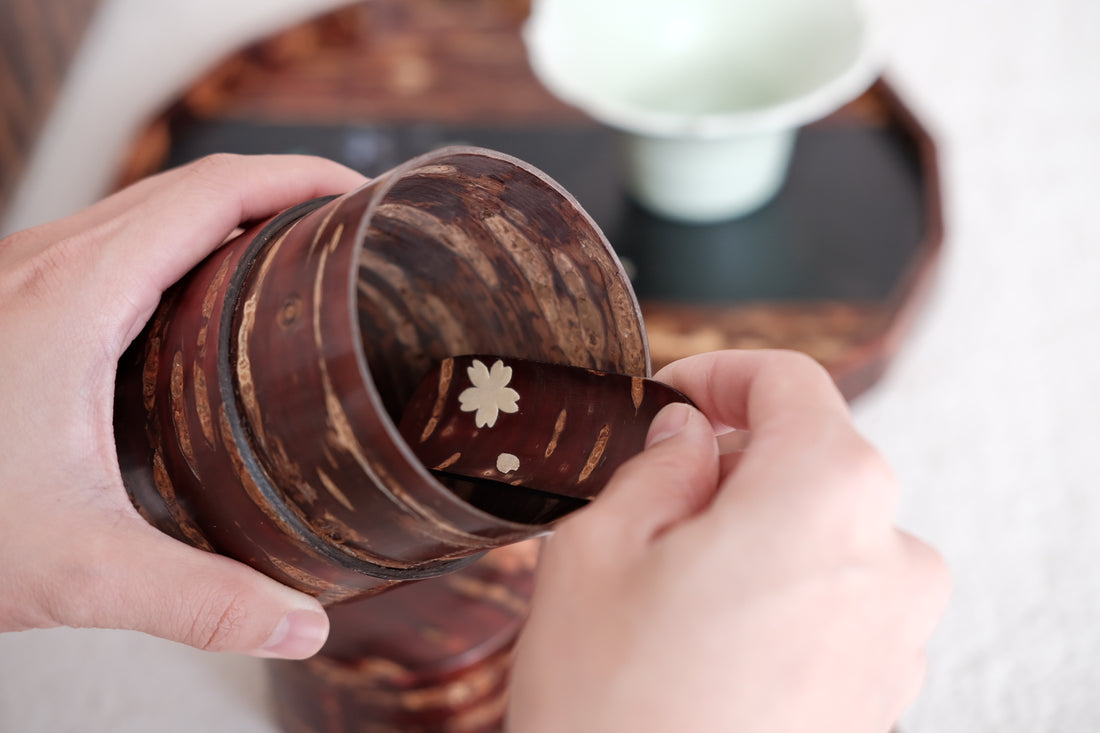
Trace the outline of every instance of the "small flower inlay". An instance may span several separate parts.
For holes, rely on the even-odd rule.
[[[512,367],[506,367],[499,358],[489,369],[484,363],[475,359],[466,370],[472,385],[459,394],[460,410],[467,412],[475,412],[475,424],[478,428],[495,426],[499,412],[514,413],[519,409],[517,403],[520,396],[517,391],[507,386],[512,377]]]
[[[507,474],[519,469],[521,463],[518,457],[510,453],[502,453],[497,456],[496,465],[497,471],[502,474]]]

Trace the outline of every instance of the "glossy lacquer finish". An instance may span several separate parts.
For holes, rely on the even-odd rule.
[[[418,383],[442,360],[462,354],[489,354],[640,376],[648,374],[649,356],[638,307],[622,269],[603,236],[571,196],[539,172],[508,156],[475,148],[447,148],[422,156],[339,198],[308,202],[254,226],[213,254],[167,294],[149,324],[119,365],[115,428],[124,480],[137,507],[152,523],[186,543],[233,557],[334,607],[332,639],[320,659],[276,673],[280,688],[321,687],[330,691],[329,707],[350,706],[337,718],[360,721],[359,727],[337,727],[317,709],[292,714],[292,694],[281,695],[283,724],[304,730],[386,730],[396,708],[404,730],[488,730],[499,712],[507,651],[525,608],[534,561],[529,550],[469,566],[480,553],[540,534],[569,507],[548,496],[542,507],[475,506],[432,476],[401,437],[395,425]],[[433,688],[456,676],[484,686],[477,726],[453,727],[447,703],[416,724],[423,699],[402,697],[396,703],[374,687],[403,691]],[[400,583],[443,575],[390,597],[360,601]]]

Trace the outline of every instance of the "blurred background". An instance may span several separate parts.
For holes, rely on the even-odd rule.
[[[592,185],[612,167],[597,128],[533,84],[515,30],[527,10],[522,0],[371,0],[358,6],[335,0],[251,0],[150,3],[143,0],[0,0],[0,231],[6,233],[72,213],[125,181],[218,146],[253,144],[323,153],[376,173],[427,146],[453,141],[489,143],[530,159],[558,150],[555,176],[590,209],[624,257],[637,259],[656,360],[727,345],[802,347],[827,364],[851,398],[857,422],[896,467],[906,491],[900,522],[944,552],[955,574],[954,601],[932,646],[927,687],[904,721],[904,731],[1084,732],[1100,729],[1100,431],[1100,3],[1090,0],[868,1],[869,12],[885,40],[887,87],[804,134],[789,186],[771,208],[722,229],[669,229],[621,204],[611,185]],[[273,731],[262,664],[258,659],[209,655],[133,633],[61,629],[0,635],[0,731]],[[697,298],[643,278],[647,252],[629,248],[685,236],[737,274],[730,297]],[[849,197],[829,209],[844,216],[817,216],[822,192],[880,175],[898,183],[894,196]],[[464,70],[467,86],[441,86],[431,60]],[[360,46],[370,52],[353,84],[337,65]]]

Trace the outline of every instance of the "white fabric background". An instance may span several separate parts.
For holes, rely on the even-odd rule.
[[[1100,730],[1100,290],[1100,3],[1095,0],[875,0],[873,10],[889,39],[889,77],[940,142],[948,236],[942,270],[932,301],[888,376],[854,407],[861,428],[893,462],[907,490],[900,522],[940,547],[953,568],[956,588],[951,608],[933,643],[929,684],[905,720],[907,733],[1081,733]],[[5,227],[10,230],[64,214],[96,197],[110,177],[111,165],[146,115],[212,60],[241,41],[338,1],[303,0],[167,3],[108,0]],[[0,635],[0,731],[100,732],[216,730],[271,733],[262,664],[249,658],[209,655],[133,633],[63,629]]]

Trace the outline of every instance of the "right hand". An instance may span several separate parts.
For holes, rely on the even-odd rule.
[[[720,352],[686,359],[663,369],[656,377],[687,393],[703,412],[683,405],[667,406],[653,423],[645,452],[623,465],[594,504],[566,521],[544,550],[532,612],[517,651],[509,714],[510,729],[525,733],[576,732],[736,731],[740,733],[882,733],[889,729],[919,690],[925,667],[923,648],[946,604],[949,582],[945,566],[936,552],[892,524],[900,489],[882,459],[855,431],[846,405],[825,371],[806,357],[788,352]],[[752,431],[745,453],[719,457],[714,434],[717,426]]]

